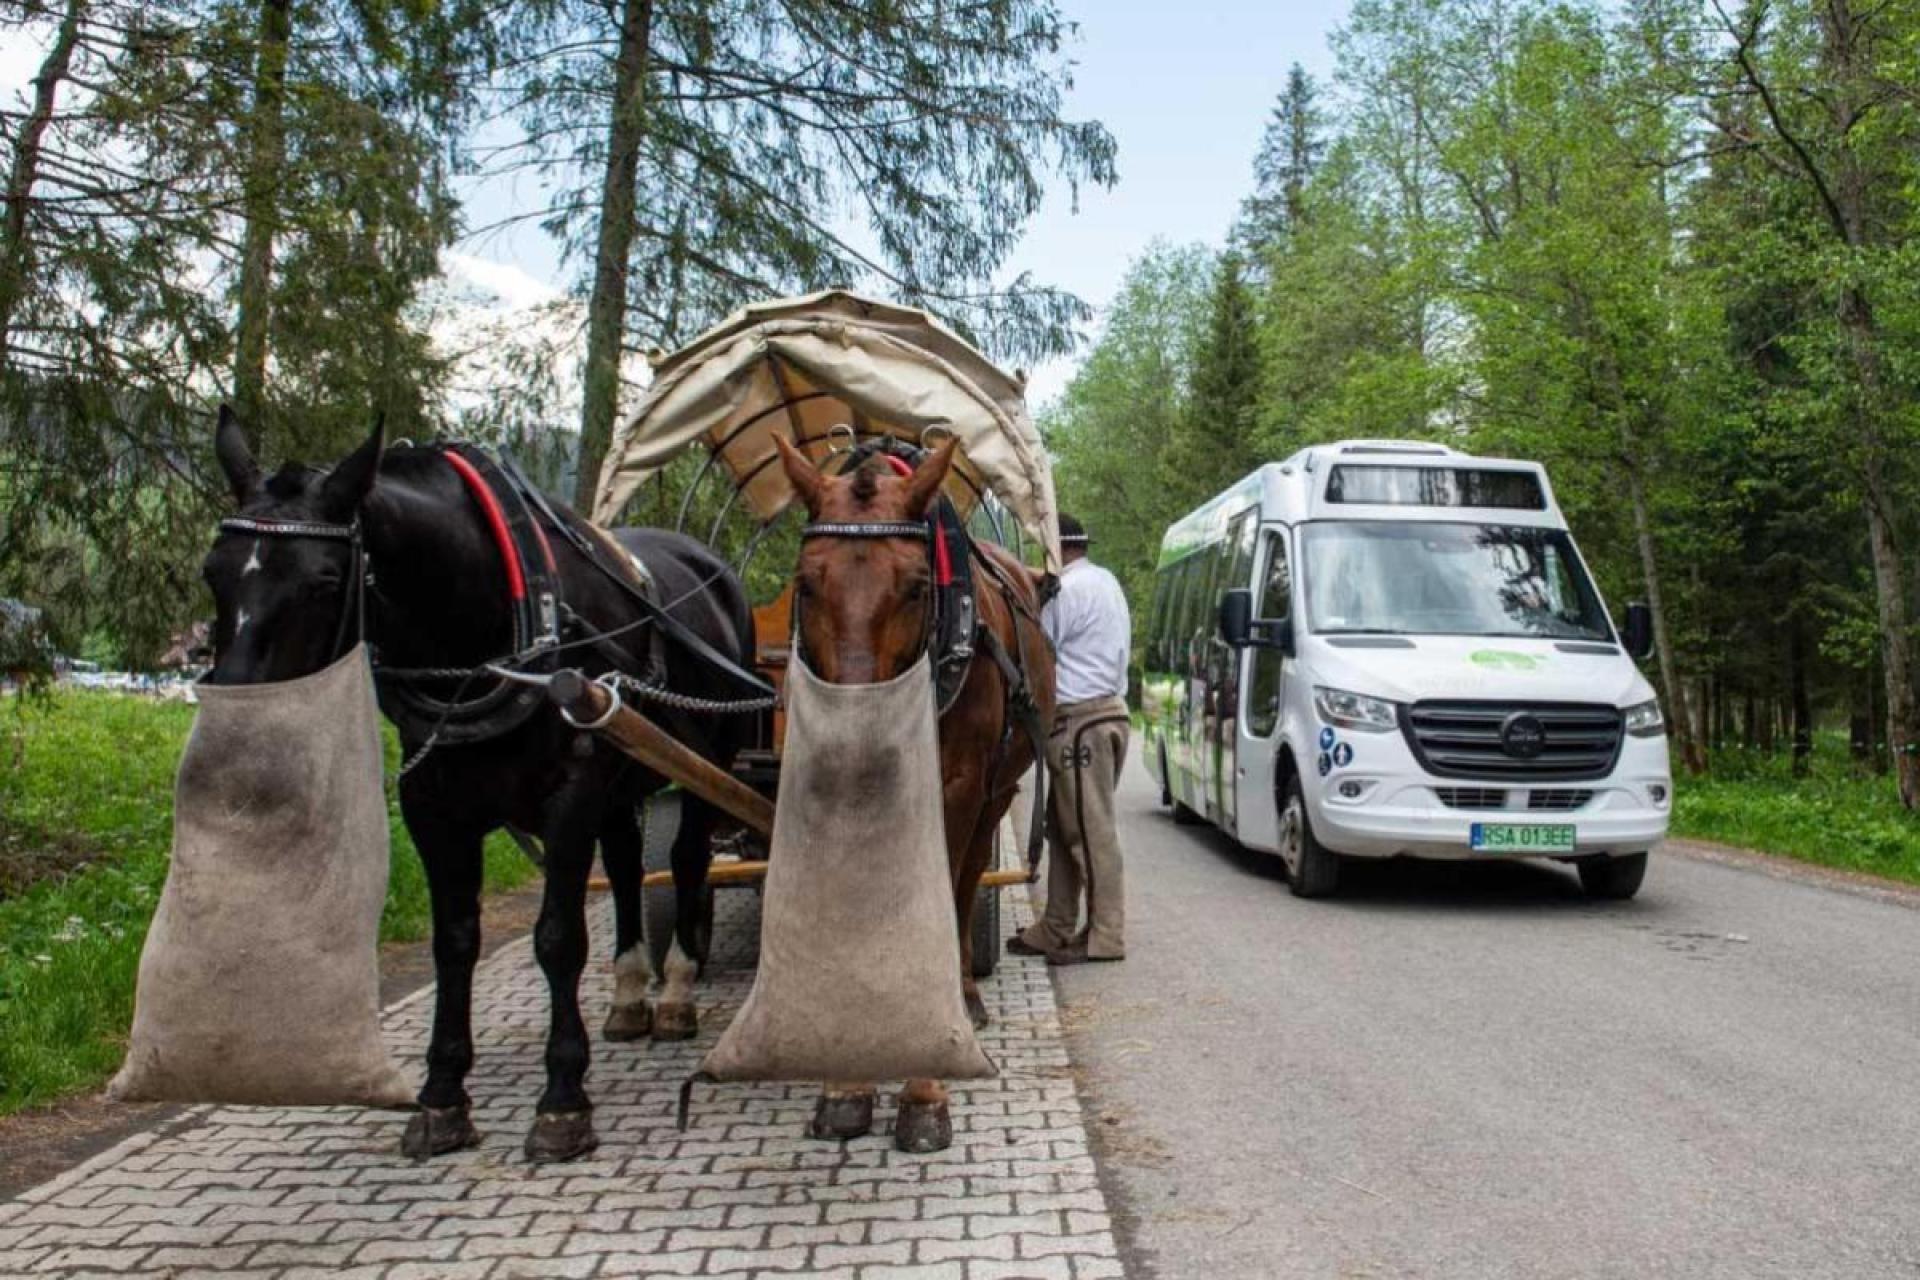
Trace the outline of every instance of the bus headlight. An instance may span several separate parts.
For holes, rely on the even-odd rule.
[[[1391,702],[1347,691],[1315,686],[1315,707],[1322,721],[1340,728],[1369,733],[1387,732],[1398,727],[1397,706]]]
[[[1656,737],[1664,734],[1664,721],[1658,701],[1654,699],[1626,708],[1623,713],[1624,725],[1627,732],[1638,737]]]

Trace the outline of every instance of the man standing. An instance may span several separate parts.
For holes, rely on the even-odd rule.
[[[1042,621],[1056,651],[1057,710],[1048,750],[1052,781],[1049,818],[1050,848],[1046,909],[1041,920],[1007,942],[1015,954],[1043,955],[1055,966],[1124,958],[1124,883],[1113,800],[1131,732],[1125,696],[1130,649],[1130,618],[1123,590],[1113,574],[1087,559],[1089,538],[1076,518],[1063,514],[1058,518],[1063,565],[1058,595],[1044,609]],[[1087,907],[1087,926],[1078,927],[1083,889]]]

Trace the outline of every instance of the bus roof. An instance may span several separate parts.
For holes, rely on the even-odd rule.
[[[1441,444],[1420,441],[1355,439],[1305,447],[1283,461],[1265,464],[1170,525],[1161,543],[1160,562],[1163,566],[1223,537],[1228,523],[1248,508],[1260,507],[1262,520],[1295,523],[1310,520],[1477,521],[1556,528],[1566,527],[1543,467],[1531,461],[1474,456]]]

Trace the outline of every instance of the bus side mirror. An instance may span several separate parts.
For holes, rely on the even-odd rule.
[[[1637,602],[1628,604],[1622,636],[1622,642],[1629,656],[1636,660],[1644,660],[1653,653],[1654,641],[1651,609],[1647,604]]]
[[[1254,620],[1252,591],[1245,588],[1234,588],[1223,593],[1218,611],[1218,628],[1220,637],[1230,646],[1236,648],[1255,647],[1275,650],[1291,658],[1294,652],[1292,625],[1290,618]]]
[[[1243,648],[1252,643],[1252,592],[1245,588],[1234,588],[1223,592],[1218,611],[1218,629],[1221,637],[1230,647]]]

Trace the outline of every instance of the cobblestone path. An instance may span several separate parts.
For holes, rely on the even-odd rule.
[[[814,1086],[709,1086],[698,1089],[687,1133],[673,1127],[677,1088],[724,1026],[751,983],[750,968],[720,964],[701,987],[702,1037],[681,1045],[595,1045],[590,1081],[602,1147],[592,1158],[563,1166],[529,1166],[519,1149],[540,1086],[547,996],[525,939],[484,961],[476,983],[477,1062],[470,1083],[484,1145],[431,1163],[412,1163],[397,1154],[403,1115],[347,1109],[199,1108],[164,1129],[139,1135],[0,1207],[0,1276],[314,1277],[318,1280],[661,1276],[951,1280],[1093,1280],[1122,1273],[1063,1044],[1050,982],[1043,963],[1007,956],[982,989],[995,1021],[981,1041],[1002,1068],[1000,1079],[954,1086],[955,1146],[934,1156],[904,1156],[890,1147],[891,1091],[884,1095],[873,1136],[836,1147],[804,1138]],[[609,1001],[610,902],[602,895],[592,905],[596,955],[583,988],[589,1026],[597,1026]],[[418,1064],[431,1012],[430,990],[394,1005],[384,1023],[397,1053]],[[1018,890],[1005,894],[1007,928],[1024,924],[1028,907]]]

